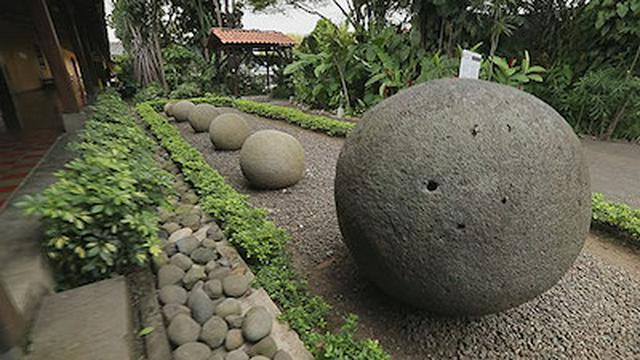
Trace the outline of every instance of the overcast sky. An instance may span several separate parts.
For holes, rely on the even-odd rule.
[[[284,12],[280,11],[274,11],[254,13],[247,9],[244,14],[243,21],[244,29],[277,30],[286,33],[290,33],[306,35],[312,31],[319,17],[312,15],[300,10],[294,9],[288,9]],[[319,6],[315,9],[334,21],[339,22],[345,20],[337,7],[331,3],[325,6]],[[111,14],[112,4],[112,0],[105,0],[106,6],[107,14]],[[109,35],[111,42],[116,39],[113,29],[109,29]]]

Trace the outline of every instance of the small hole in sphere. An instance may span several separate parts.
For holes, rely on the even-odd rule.
[[[436,191],[439,186],[440,185],[436,182],[432,180],[429,180],[427,184],[427,190],[430,191]]]
[[[472,136],[474,136],[474,137],[478,135],[479,131],[479,125],[475,124],[471,131]]]
[[[505,204],[507,203],[507,198],[505,197],[503,197],[501,201],[504,205]]]
[[[508,132],[511,132],[512,130],[512,128],[510,124],[507,124],[507,128]]]
[[[462,223],[458,223],[457,226],[458,229],[465,229],[466,227],[466,225]]]

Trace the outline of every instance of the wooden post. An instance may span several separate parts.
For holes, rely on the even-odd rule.
[[[53,22],[47,4],[47,0],[28,0],[31,13],[38,36],[42,50],[46,57],[52,72],[62,107],[63,112],[68,113],[75,113],[80,111],[80,107],[73,91],[73,85],[69,74],[66,68],[62,48]]]

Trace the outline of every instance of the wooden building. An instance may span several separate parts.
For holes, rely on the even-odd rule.
[[[109,45],[107,35],[104,5],[103,0],[35,0],[13,1],[0,0],[0,133],[13,132],[27,133],[43,129],[62,132],[64,118],[79,112],[105,83],[108,78]]]

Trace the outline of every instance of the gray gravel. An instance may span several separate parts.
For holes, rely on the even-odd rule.
[[[555,287],[533,301],[506,312],[477,319],[443,319],[402,307],[393,300],[386,297],[361,277],[341,240],[333,200],[333,181],[337,157],[343,140],[304,130],[280,121],[267,120],[247,115],[253,130],[270,128],[284,131],[298,138],[306,149],[307,171],[305,179],[285,191],[259,191],[250,189],[240,170],[238,152],[214,152],[207,134],[194,134],[189,125],[184,123],[178,125],[186,139],[204,153],[207,161],[241,192],[250,195],[252,204],[269,209],[272,220],[291,232],[293,239],[290,245],[297,269],[308,278],[313,292],[324,296],[334,307],[336,320],[341,313],[354,312],[360,317],[362,335],[378,339],[394,359],[471,358],[521,358],[562,359],[584,358],[619,359],[640,359],[640,278],[583,251],[573,267]]]

